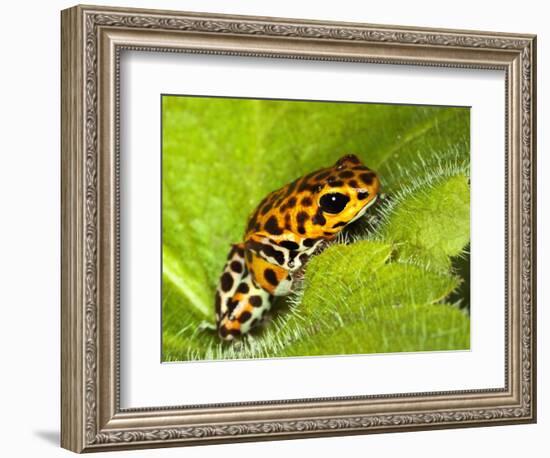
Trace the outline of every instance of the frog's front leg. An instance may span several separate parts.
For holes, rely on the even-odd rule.
[[[237,336],[243,335],[259,323],[272,306],[274,295],[282,295],[284,289],[288,287],[288,271],[277,265],[273,265],[252,251],[245,249],[243,244],[233,246],[220,281],[220,285],[216,294],[216,312],[218,333],[223,340],[230,340]],[[285,290],[284,294],[289,294]]]

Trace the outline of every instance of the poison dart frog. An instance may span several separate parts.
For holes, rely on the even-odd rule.
[[[230,340],[245,334],[260,322],[271,306],[275,296],[284,296],[292,292],[296,273],[301,271],[311,256],[317,253],[350,223],[360,218],[377,199],[381,183],[376,173],[364,165],[357,156],[351,154],[342,157],[332,166],[312,172],[272,192],[263,199],[249,218],[243,242],[232,245],[215,296],[216,328],[221,339]]]

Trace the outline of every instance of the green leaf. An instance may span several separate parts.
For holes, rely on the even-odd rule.
[[[163,204],[163,361],[199,359],[271,357],[290,355],[358,353],[467,348],[469,344],[469,317],[453,306],[441,304],[460,283],[469,281],[452,270],[452,257],[462,254],[469,241],[469,108],[457,108],[341,103],[307,102],[164,96],[163,101]],[[213,296],[230,244],[241,241],[248,215],[267,193],[315,169],[331,164],[341,156],[352,151],[380,175],[384,192],[389,195],[389,204],[380,206],[381,225],[373,232],[359,234],[357,243],[334,245],[308,263],[303,287],[293,298],[278,301],[270,324],[237,344],[222,344],[214,333],[200,330],[202,322],[213,322]]]
[[[388,217],[387,225],[381,231],[381,237],[399,245],[399,257],[403,259],[414,259],[432,268],[440,270],[449,270],[451,263],[451,257],[459,255],[470,240],[469,221],[470,205],[468,178],[463,175],[457,175],[417,189],[400,197],[401,202]]]
[[[299,341],[285,352],[285,356],[357,354],[445,350],[462,350],[470,347],[470,325],[467,314],[449,304],[433,305],[410,304],[402,307],[374,307],[358,319],[348,324],[317,334],[311,339]]]

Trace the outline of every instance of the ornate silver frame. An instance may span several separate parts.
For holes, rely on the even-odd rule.
[[[321,436],[534,422],[536,417],[536,349],[535,332],[536,276],[535,89],[536,36],[526,35],[282,19],[83,6],[78,6],[62,11],[62,405],[61,446],[77,452]],[[118,338],[118,120],[119,56],[124,49],[339,61],[505,70],[506,77],[506,214],[506,341],[505,388],[497,389],[277,401],[221,405],[160,407],[155,409],[121,409],[119,401]]]

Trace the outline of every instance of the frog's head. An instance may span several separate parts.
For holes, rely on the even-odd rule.
[[[325,236],[338,233],[348,224],[358,219],[366,212],[367,208],[375,202],[380,188],[380,182],[376,173],[364,165],[357,156],[351,154],[341,157],[332,167],[321,170],[312,178],[317,184],[315,195],[317,207],[316,212],[312,219],[313,224],[317,223],[321,226]]]
[[[260,232],[270,236],[286,236],[292,232],[299,238],[323,239],[331,238],[339,232],[348,224],[361,217],[370,205],[376,200],[380,185],[379,179],[375,172],[366,167],[356,155],[346,155],[339,159],[333,166],[315,171],[268,195],[259,205],[249,220],[246,235]]]

